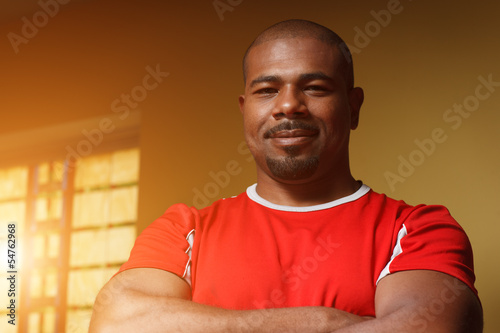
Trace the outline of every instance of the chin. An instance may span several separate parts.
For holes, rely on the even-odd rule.
[[[319,158],[316,156],[304,158],[299,158],[292,156],[285,156],[287,157],[276,158],[266,157],[266,164],[271,174],[276,178],[285,181],[292,181],[305,180],[311,178],[317,171],[319,164]]]

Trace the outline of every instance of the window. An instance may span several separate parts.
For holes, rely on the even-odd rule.
[[[18,254],[18,282],[16,298],[16,326],[9,325],[10,332],[49,333],[58,332],[87,332],[93,303],[98,291],[127,259],[136,236],[136,230],[139,166],[139,148],[126,148],[80,158],[73,168],[67,161],[45,161],[27,166],[22,166],[0,169],[0,244],[5,244],[8,223],[17,222]],[[1,283],[6,283],[7,269],[1,266]],[[6,293],[1,293],[2,305],[10,301]],[[8,312],[2,306],[0,314],[4,319]],[[2,248],[3,265],[6,261],[6,249]],[[7,286],[0,285],[1,290],[8,290]]]
[[[3,332],[7,333],[16,332],[19,325],[19,313],[16,317],[15,326],[8,324],[9,317],[6,316],[9,312],[6,307],[10,302],[11,297],[9,297],[10,281],[6,279],[11,275],[6,272],[11,270],[8,265],[7,257],[8,253],[7,240],[8,242],[8,225],[15,221],[19,221],[16,224],[16,233],[14,234],[18,239],[25,229],[26,202],[29,167],[13,167],[6,169],[0,169],[0,270],[0,300],[2,305],[0,309],[0,317],[4,320],[0,323],[0,327],[5,328]],[[21,260],[22,262],[22,253],[19,246],[14,249],[16,253],[15,269],[22,272]],[[18,274],[14,290],[15,293],[16,309],[19,309],[20,303],[19,291],[21,291]],[[19,241],[15,244],[19,245]]]

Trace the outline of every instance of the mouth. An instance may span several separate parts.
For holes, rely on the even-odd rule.
[[[304,129],[293,129],[291,130],[283,130],[277,131],[269,135],[268,139],[271,139],[273,143],[279,146],[296,146],[300,145],[305,144],[311,141],[320,133],[316,130]]]
[[[316,137],[319,133],[319,128],[315,125],[306,122],[294,120],[293,121],[285,122],[279,124],[273,127],[264,133],[264,139],[288,139],[309,138]]]
[[[308,137],[312,137],[318,135],[317,131],[305,129],[293,129],[291,130],[283,130],[275,132],[269,135],[269,138],[293,138]]]

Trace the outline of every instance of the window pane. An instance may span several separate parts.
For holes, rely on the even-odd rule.
[[[15,201],[0,203],[0,222],[7,223],[16,222],[19,229],[17,232],[22,233],[24,230],[24,223],[25,219],[26,207],[25,201],[21,200],[17,200],[19,201]]]
[[[55,258],[59,255],[60,243],[60,235],[58,234],[53,233],[48,235],[47,248],[47,257],[51,258]]]
[[[50,198],[50,206],[48,210],[49,219],[60,220],[62,216],[63,206],[63,198],[62,191],[56,191],[51,193]]]
[[[90,269],[86,270],[78,270],[69,272],[68,285],[68,306],[92,306],[99,291],[102,287],[112,276],[117,270],[101,269]]]
[[[110,219],[110,223],[127,222],[134,222],[137,218],[137,201],[138,193],[137,186],[132,186],[123,188],[115,189],[111,191]]]
[[[38,235],[34,236],[33,243],[33,252],[35,259],[39,259],[44,258],[45,254],[45,234],[36,234]]]
[[[82,189],[108,185],[109,183],[111,168],[111,159],[110,155],[106,154],[107,155],[99,155],[86,158],[80,160],[77,166],[75,177],[75,189],[79,190]]]
[[[39,333],[40,331],[41,314],[37,312],[33,312],[29,314],[28,321],[28,333]]]
[[[48,183],[50,179],[50,167],[49,163],[44,163],[40,165],[39,164],[37,172],[38,182],[39,185],[43,185]]]
[[[33,270],[31,276],[30,293],[30,297],[33,298],[40,298],[42,295],[42,276],[38,270]]]
[[[62,215],[63,203],[62,198],[62,191],[56,191],[48,193],[43,193],[36,198],[35,205],[35,221],[45,221],[51,219],[59,220]]]
[[[67,312],[66,325],[66,332],[77,333],[87,333],[89,325],[92,312],[91,310],[71,310]]]
[[[0,200],[8,199],[13,198],[18,198],[26,196],[27,191],[28,177],[28,167],[15,167],[17,168],[0,169]]]
[[[56,316],[55,309],[53,308],[48,308],[44,310],[43,315],[43,327],[42,332],[45,333],[52,333],[56,332],[55,326],[56,322]]]
[[[128,183],[137,182],[139,175],[139,149],[130,149],[128,150],[124,150],[113,153],[112,158],[112,163],[111,184],[121,184]]]
[[[47,297],[54,297],[57,295],[58,287],[58,272],[55,268],[48,270],[45,274],[45,281],[44,296]]]
[[[73,232],[71,236],[70,266],[74,267],[105,264],[107,233],[105,230],[88,230],[86,231]]]
[[[48,199],[45,197],[40,197],[36,199],[35,208],[35,220],[38,221],[46,221],[48,218]]]
[[[125,262],[128,258],[136,237],[136,231],[135,226],[128,226],[124,227],[117,227],[109,229],[109,233],[107,245],[108,247],[108,262],[113,263],[118,263]]]
[[[136,237],[135,230],[135,226],[127,226],[123,227],[119,227],[106,230],[89,230],[74,232],[71,237],[71,266],[76,267],[96,265],[101,265],[107,263],[121,263],[127,260]]]
[[[91,192],[87,192],[74,195],[73,220],[73,227],[78,228],[83,227],[104,225],[108,221],[109,198],[109,191],[95,191]]]
[[[64,161],[57,161],[53,163],[52,180],[56,182],[62,182],[64,179],[67,172],[67,163],[66,165]]]
[[[131,249],[134,243],[136,237],[135,230],[135,226],[127,226],[123,227],[117,227],[106,230],[89,230],[74,232],[71,237],[71,243],[70,262],[72,267],[76,267],[96,265],[101,265],[107,263],[121,263],[127,260]]]

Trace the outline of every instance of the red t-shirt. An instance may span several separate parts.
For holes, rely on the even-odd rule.
[[[443,206],[411,206],[373,191],[365,185],[353,194],[326,204],[308,207],[291,207],[272,204],[258,195],[253,185],[237,197],[219,200],[210,206],[200,210],[181,204],[174,205],[148,227],[137,239],[129,260],[120,270],[143,267],[154,268],[170,271],[185,279],[192,285],[192,301],[229,309],[247,309],[320,305],[332,307],[359,315],[375,316],[374,297],[377,282],[386,275],[399,271],[421,269],[438,271],[454,276],[470,287],[475,293],[472,252],[469,241],[464,231]]]

